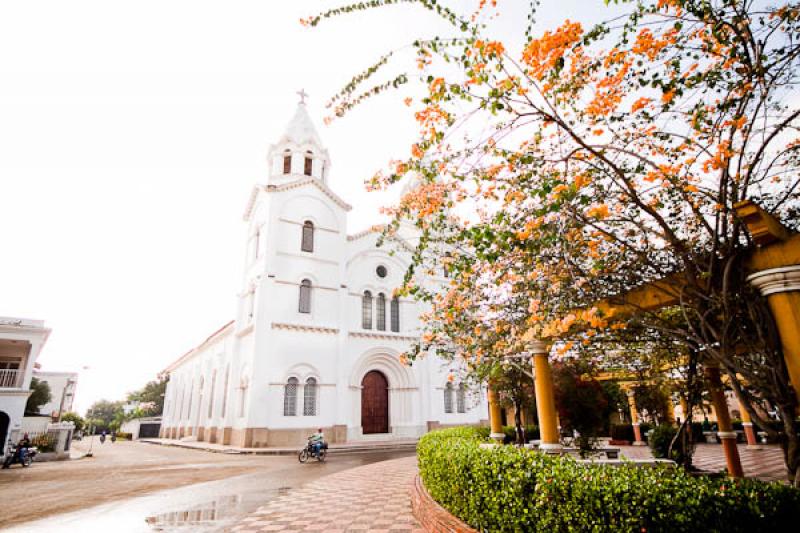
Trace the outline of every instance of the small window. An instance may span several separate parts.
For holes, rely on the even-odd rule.
[[[283,412],[284,416],[297,416],[297,392],[299,381],[297,378],[291,377],[287,381],[284,392],[284,408]]]
[[[370,291],[365,291],[362,298],[362,329],[372,329],[372,296]]]
[[[456,395],[457,411],[459,413],[466,413],[466,390],[467,388],[465,383],[461,383],[458,388]]]
[[[386,330],[386,301],[385,296],[382,292],[378,294],[376,306],[377,318],[377,330],[384,331]]]
[[[283,173],[286,174],[290,174],[291,172],[291,154],[288,150],[284,152],[283,161]]]
[[[379,278],[384,278],[386,277],[388,272],[386,267],[382,265],[381,265],[376,268],[376,273]]]
[[[453,413],[453,384],[448,382],[445,387],[444,392],[444,413]]]
[[[301,250],[305,252],[313,252],[314,246],[314,226],[313,222],[309,221],[305,221],[302,229]]]
[[[303,416],[317,416],[317,411],[316,407],[317,403],[317,379],[311,377],[306,380],[304,388],[304,399]]]
[[[400,303],[398,297],[394,296],[391,301],[391,331],[396,332],[400,332]]]
[[[306,152],[304,163],[304,174],[307,176],[312,176],[313,161],[311,152]]]
[[[312,285],[310,280],[305,279],[300,283],[299,299],[299,307],[298,309],[300,313],[310,313],[311,303],[311,293]]]

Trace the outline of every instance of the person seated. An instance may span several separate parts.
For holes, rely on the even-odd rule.
[[[322,428],[318,428],[318,432],[311,436],[309,440],[312,444],[314,453],[317,458],[320,456],[320,452],[323,446],[324,442],[324,434]]]
[[[19,461],[22,465],[27,454],[28,449],[31,447],[31,442],[28,433],[24,433],[22,439],[18,442],[16,451],[17,451]]]

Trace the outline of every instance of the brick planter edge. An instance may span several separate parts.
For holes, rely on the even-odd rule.
[[[430,533],[478,533],[477,531],[461,521],[438,504],[428,493],[420,477],[416,475],[411,492],[411,501],[412,513],[424,530]]]

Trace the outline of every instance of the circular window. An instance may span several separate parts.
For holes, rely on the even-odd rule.
[[[376,268],[376,273],[380,278],[384,278],[386,277],[388,272],[386,267],[382,265],[381,265]]]

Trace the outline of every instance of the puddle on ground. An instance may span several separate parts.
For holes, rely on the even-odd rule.
[[[157,514],[146,518],[145,522],[155,531],[165,531],[180,527],[194,530],[199,526],[206,526],[221,521],[237,517],[242,513],[239,509],[243,498],[239,495],[230,495],[221,497],[211,501],[196,505],[188,509]]]
[[[222,496],[213,500],[196,505],[186,509],[167,512],[149,516],[144,519],[152,531],[174,531],[178,530],[197,531],[217,531],[223,523],[239,519],[254,509],[251,501],[240,494]],[[258,494],[259,500],[264,501],[269,494],[280,496],[290,493],[291,487],[279,487],[279,488],[266,491],[262,491]]]

